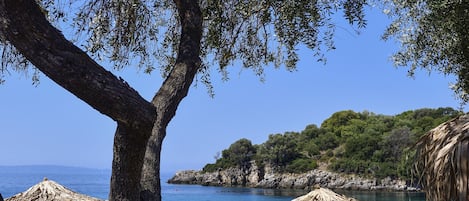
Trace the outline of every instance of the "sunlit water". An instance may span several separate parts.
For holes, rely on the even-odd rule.
[[[15,194],[22,192],[41,181],[46,177],[59,183],[77,192],[103,199],[107,198],[109,191],[109,186],[110,170],[103,170],[50,166],[36,166],[4,167],[0,167],[0,192],[4,198],[10,197]],[[212,187],[193,185],[174,185],[163,182],[162,187],[162,195],[164,201],[289,201],[307,192],[302,191],[242,188],[234,188]],[[379,192],[347,191],[338,192],[362,201],[425,201],[423,193],[413,193],[399,192],[395,193]],[[162,177],[165,182],[171,175],[167,174]]]

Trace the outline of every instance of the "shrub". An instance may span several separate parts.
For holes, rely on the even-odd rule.
[[[236,165],[234,162],[228,159],[224,158],[221,158],[217,160],[215,164],[209,164],[205,165],[202,171],[205,172],[214,172],[219,170],[220,168],[221,170],[226,169],[231,167],[235,167]]]
[[[285,172],[296,173],[300,173],[315,169],[319,166],[318,165],[316,161],[311,159],[297,159],[293,161],[292,162],[292,163],[287,165],[285,169]]]

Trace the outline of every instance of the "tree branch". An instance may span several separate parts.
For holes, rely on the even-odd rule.
[[[151,102],[157,107],[158,111],[162,110],[165,114],[159,114],[159,119],[165,119],[165,125],[168,124],[175,113],[178,105],[187,94],[190,86],[191,85],[196,74],[201,65],[200,52],[200,43],[202,35],[202,13],[197,1],[189,0],[174,0],[179,16],[181,24],[181,35],[178,52],[175,65],[159,90]]]
[[[197,1],[193,0],[174,0],[180,18],[181,32],[179,47],[175,65],[159,90],[151,102],[156,106],[158,115],[153,128],[152,134],[148,141],[142,173],[141,190],[141,200],[153,200],[157,201],[161,200],[159,169],[160,165],[160,154],[163,140],[166,134],[166,128],[170,121],[174,116],[178,106],[182,100],[187,94],[197,72],[201,65],[200,54],[200,43],[202,35],[202,13]]]
[[[152,125],[156,116],[156,110],[149,102],[145,100],[133,89],[124,81],[111,73],[98,64],[83,51],[74,45],[64,37],[62,33],[51,25],[47,20],[34,0],[0,0],[0,34],[45,75],[64,88],[100,112],[119,122],[127,124],[137,128],[143,125]]]

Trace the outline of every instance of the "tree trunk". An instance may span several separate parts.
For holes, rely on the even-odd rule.
[[[146,135],[143,133],[151,133],[151,130],[136,130],[136,129],[122,124],[118,124],[114,139],[112,171],[109,200],[130,201],[139,200],[141,171],[143,164],[142,158],[145,156],[145,149],[141,148],[146,146],[147,140],[137,137],[141,135]]]
[[[34,0],[0,0],[0,39],[4,45],[6,40],[12,45],[29,61],[37,68],[56,83],[82,100],[95,109],[116,121],[137,127],[141,127],[152,125],[156,115],[156,111],[153,105],[144,99],[132,88],[124,81],[118,78],[98,64],[84,52],[65,38],[62,33],[49,23]]]
[[[153,128],[152,135],[148,141],[142,173],[141,185],[142,191],[141,196],[142,200],[148,200],[161,201],[160,169],[160,158],[163,140],[166,135],[166,128],[170,121],[175,115],[178,105],[187,94],[195,76],[201,65],[200,56],[200,44],[202,33],[202,13],[199,6],[198,1],[190,0],[174,0],[180,18],[181,30],[179,49],[175,65],[165,81],[151,102],[157,109],[157,117]]]
[[[142,168],[141,188],[140,197],[142,201],[146,200],[159,201],[161,200],[161,188],[160,165],[160,159],[163,140],[166,132],[166,128],[158,128],[157,126],[152,133],[147,145],[144,162],[145,165]]]
[[[141,173],[146,144],[151,134],[151,130],[156,118],[156,108],[149,102],[145,100],[125,82],[100,66],[83,51],[65,39],[61,32],[53,27],[47,20],[34,0],[0,0],[0,33],[2,40],[6,40],[37,68],[55,82],[100,112],[118,122],[114,146],[114,156],[110,200],[138,200],[139,196]]]
[[[13,46],[38,69],[55,82],[101,113],[105,114],[117,122],[117,128],[114,140],[114,154],[112,167],[111,190],[109,200],[123,200],[127,201],[142,200],[161,200],[160,171],[160,158],[161,148],[166,132],[166,127],[175,114],[178,105],[187,94],[190,86],[200,66],[200,42],[202,34],[202,15],[197,1],[189,0],[174,0],[179,14],[181,26],[181,35],[176,64],[154,98],[151,103],[145,100],[123,80],[118,78],[98,64],[85,53],[66,39],[59,30],[55,29],[47,20],[34,0],[0,0],[0,40],[6,45],[6,41]]]

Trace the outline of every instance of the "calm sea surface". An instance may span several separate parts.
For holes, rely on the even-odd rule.
[[[32,166],[4,167],[0,166],[0,192],[4,198],[10,197],[15,194],[22,192],[41,181],[46,177],[59,183],[77,192],[103,199],[107,198],[109,190],[109,186],[110,170],[103,170],[53,166]],[[296,197],[306,193],[302,191],[262,189],[241,188],[208,187],[193,185],[174,185],[162,183],[162,195],[164,201],[289,201]],[[356,198],[361,201],[425,201],[423,193],[393,193],[373,192],[341,191],[340,193]],[[163,175],[163,181],[166,181],[172,174]]]

